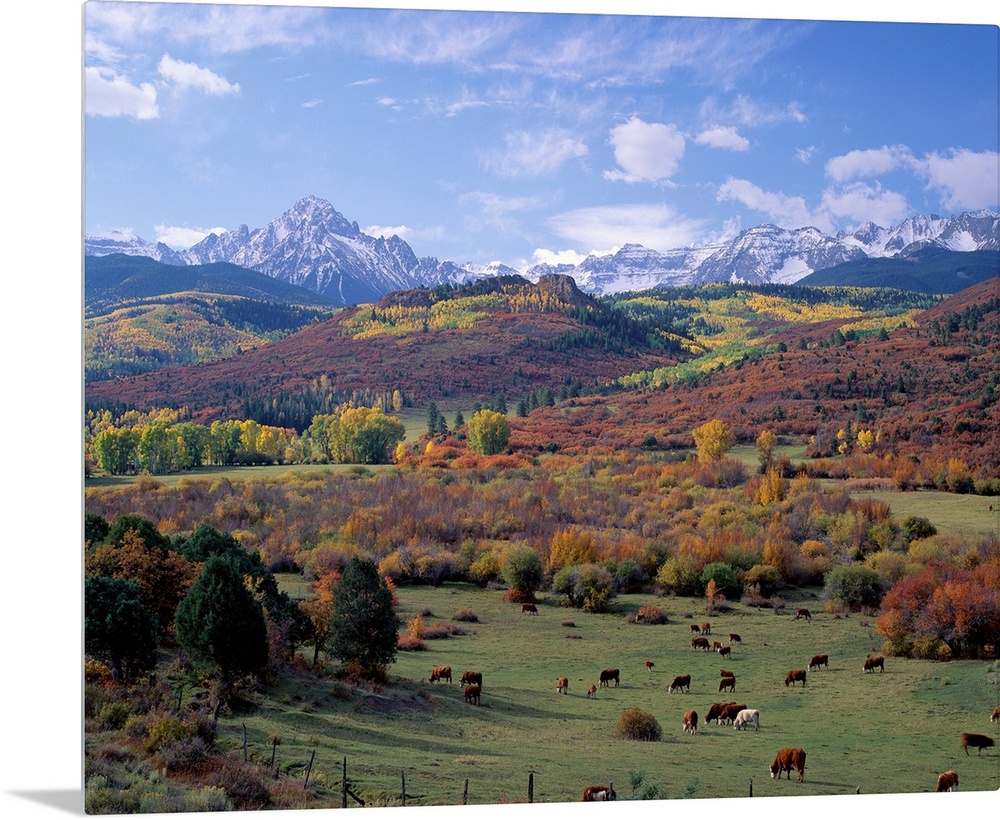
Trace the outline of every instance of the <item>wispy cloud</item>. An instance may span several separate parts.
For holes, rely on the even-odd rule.
[[[110,117],[126,117],[142,120],[157,119],[159,115],[156,88],[150,83],[133,84],[127,77],[109,68],[87,67],[85,71],[85,110],[88,115]]]
[[[712,95],[702,103],[700,114],[703,121],[717,123],[731,123],[739,126],[758,128],[787,122],[802,123],[807,121],[807,115],[802,111],[801,104],[795,101],[780,105],[770,101],[754,99],[744,94],[738,94],[731,100],[724,102]]]
[[[157,68],[162,78],[174,88],[182,90],[187,89],[193,89],[212,96],[222,96],[230,94],[239,94],[240,88],[239,83],[232,83],[210,70],[193,63],[177,60],[165,53],[158,64]]]
[[[531,196],[508,196],[487,192],[478,191],[464,194],[459,199],[465,209],[464,218],[466,227],[472,231],[479,231],[488,227],[497,229],[506,233],[517,231],[520,226],[516,215],[538,209],[542,203],[536,198]]]
[[[629,121],[612,129],[610,141],[614,148],[615,159],[621,169],[604,172],[604,178],[614,181],[639,182],[667,182],[676,172],[685,149],[685,138],[673,124],[648,123],[634,116]]]
[[[626,244],[637,243],[653,249],[666,250],[695,244],[704,228],[704,223],[680,215],[665,204],[635,204],[631,205],[601,206],[576,209],[555,215],[546,220],[546,226],[554,233],[580,247],[593,248],[619,248]]]
[[[587,146],[581,141],[562,129],[552,128],[540,132],[518,131],[505,134],[503,149],[484,153],[482,161],[485,168],[498,176],[506,178],[533,177],[552,174],[568,161],[585,156],[588,152]]]

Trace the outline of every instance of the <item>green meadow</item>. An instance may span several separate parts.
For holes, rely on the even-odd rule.
[[[707,618],[703,600],[635,595],[619,596],[614,614],[587,614],[543,597],[536,617],[503,600],[503,593],[461,584],[399,588],[399,613],[404,624],[421,611],[427,628],[448,624],[465,632],[426,642],[427,651],[399,652],[385,688],[358,690],[335,678],[293,673],[255,695],[253,708],[221,718],[219,749],[242,754],[245,730],[247,759],[274,764],[279,777],[303,779],[307,770],[321,804],[340,805],[342,768],[345,757],[351,790],[369,806],[399,806],[405,776],[406,805],[459,805],[467,784],[469,804],[525,803],[531,775],[535,802],[578,801],[585,785],[612,782],[620,799],[736,797],[765,796],[933,792],[939,772],[954,768],[959,772],[962,791],[988,791],[1000,788],[1000,748],[966,757],[959,744],[963,731],[999,736],[988,716],[1000,700],[1000,670],[996,661],[935,662],[887,657],[884,673],[863,674],[862,661],[882,644],[871,619],[857,614],[835,619],[809,591],[787,592],[785,610],[756,609],[736,604]],[[702,716],[714,702],[733,699],[761,712],[760,732],[700,722],[696,736],[682,732],[682,714],[691,708]],[[627,741],[614,737],[620,715],[633,706],[652,713],[663,730],[658,742]],[[769,766],[779,748],[799,745],[808,753],[804,782],[770,779]],[[691,623],[711,622],[712,638],[728,645],[730,632],[740,633],[744,642],[732,644],[732,658],[691,648]],[[465,702],[458,680],[467,668],[483,672],[482,700],[478,707]],[[784,685],[786,671],[805,668],[816,653],[828,653],[831,666],[808,672],[806,687]],[[630,624],[625,617],[644,604],[658,605],[669,617],[665,625]],[[599,688],[593,700],[585,692],[607,666],[620,668],[620,687]],[[736,673],[736,695],[717,691],[722,667]],[[428,683],[432,667],[451,665],[453,683]],[[667,692],[673,676],[691,674],[691,692]],[[280,576],[292,596],[306,593],[298,576]],[[458,610],[472,610],[478,622],[452,620]],[[564,674],[569,680],[568,694],[557,694],[555,680]],[[812,620],[794,619],[796,606],[808,606]]]

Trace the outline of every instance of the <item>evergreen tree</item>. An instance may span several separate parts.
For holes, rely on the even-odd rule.
[[[437,434],[441,418],[440,413],[435,403],[432,402],[427,409],[427,429],[428,435],[433,436]]]
[[[385,675],[386,667],[395,660],[398,635],[398,624],[391,591],[372,560],[353,557],[347,565],[335,590],[331,637],[329,643],[331,655],[344,663],[348,671],[369,679],[382,679]]]
[[[158,629],[157,616],[143,604],[137,583],[131,579],[94,576],[85,580],[85,609],[84,640],[86,653],[110,665],[115,683],[128,681],[155,669]]]

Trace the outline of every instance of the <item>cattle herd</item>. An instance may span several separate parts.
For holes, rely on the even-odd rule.
[[[747,730],[751,724],[756,732],[760,730],[760,710],[735,701],[713,703],[704,715],[703,724],[732,725],[736,731]],[[804,782],[806,752],[797,746],[780,749],[770,767],[771,779],[780,779],[783,772],[790,781],[793,769],[797,774],[797,782]],[[711,634],[711,624],[691,624],[690,631],[696,635],[691,641],[692,649],[712,650],[724,657],[730,657],[733,643],[743,644],[739,633],[729,633],[729,645],[723,646],[718,640],[711,643],[703,636]],[[462,675],[458,684],[464,687],[464,701],[475,705],[480,705],[483,677],[481,672],[469,670]],[[962,733],[960,746],[968,756],[970,746],[979,753],[996,745],[992,737],[975,733]],[[620,686],[620,668],[607,668],[600,672],[597,684],[590,684],[586,692],[586,698],[595,698],[599,687]],[[603,802],[617,799],[613,785],[587,786],[581,799],[585,802]],[[940,773],[935,791],[958,791],[958,773],[953,770]],[[699,715],[693,708],[683,711],[682,732],[694,735],[698,733]],[[736,679],[733,671],[722,668],[717,691],[736,693]],[[667,692],[691,692],[691,674],[680,674],[673,677]],[[863,661],[862,672],[885,671],[885,658],[881,655],[870,655]],[[452,681],[452,670],[450,666],[433,667],[429,682]],[[800,681],[805,688],[807,670],[797,669],[786,672],[785,688]],[[808,665],[808,671],[829,668],[829,654],[821,653],[813,656]],[[558,676],[555,690],[563,695],[568,693],[568,676]],[[811,620],[811,613],[806,609],[798,609],[795,619]],[[538,614],[535,604],[522,606],[522,614]],[[994,723],[1000,721],[1000,706],[996,706],[989,719]],[[652,672],[655,663],[648,659],[643,663],[647,672]]]

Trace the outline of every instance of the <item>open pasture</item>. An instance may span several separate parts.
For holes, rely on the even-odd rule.
[[[803,593],[779,613],[732,604],[732,610],[705,617],[703,600],[634,595],[618,597],[616,614],[588,614],[541,599],[536,617],[503,600],[503,593],[462,585],[400,588],[400,616],[404,623],[423,609],[426,626],[447,622],[467,633],[427,642],[428,651],[400,652],[382,692],[354,691],[344,683],[293,675],[264,694],[260,709],[222,720],[219,744],[236,752],[241,746],[245,723],[251,759],[268,760],[277,735],[277,764],[299,776],[315,750],[313,783],[338,806],[342,760],[346,755],[351,788],[370,805],[400,805],[401,773],[406,777],[407,805],[460,804],[466,779],[469,804],[525,802],[530,771],[534,775],[534,802],[578,801],[586,784],[613,782],[620,800],[644,795],[665,798],[741,797],[758,796],[865,794],[933,791],[938,773],[953,768],[959,772],[962,791],[995,790],[1000,786],[1000,748],[966,756],[959,745],[962,731],[999,736],[989,717],[1000,698],[996,661],[942,663],[886,658],[885,673],[863,674],[865,655],[882,649],[871,619],[857,615],[835,619],[818,599]],[[703,715],[714,702],[734,700],[760,710],[760,731],[735,731],[732,726],[704,725]],[[660,742],[625,741],[613,736],[620,715],[634,705],[653,714],[664,730]],[[800,745],[807,753],[804,782],[770,779],[768,768],[779,748]],[[691,648],[691,623],[711,622],[710,639],[729,645],[729,632],[742,635],[729,658]],[[480,706],[465,703],[458,680],[467,668],[484,673]],[[629,624],[624,616],[645,604],[657,605],[669,615],[664,625]],[[786,671],[805,668],[817,653],[829,654],[829,668],[808,671],[806,685],[784,686]],[[620,668],[620,686],[599,687],[593,699],[586,690],[608,666]],[[735,672],[736,694],[718,692],[720,667]],[[451,665],[454,683],[428,682],[432,667]],[[681,730],[686,709],[696,709],[700,722],[695,736]],[[691,691],[667,691],[677,674],[691,674]],[[477,624],[450,620],[460,608],[475,612]],[[797,605],[810,608],[812,620],[794,619]],[[559,675],[570,680],[567,694],[555,691]]]

